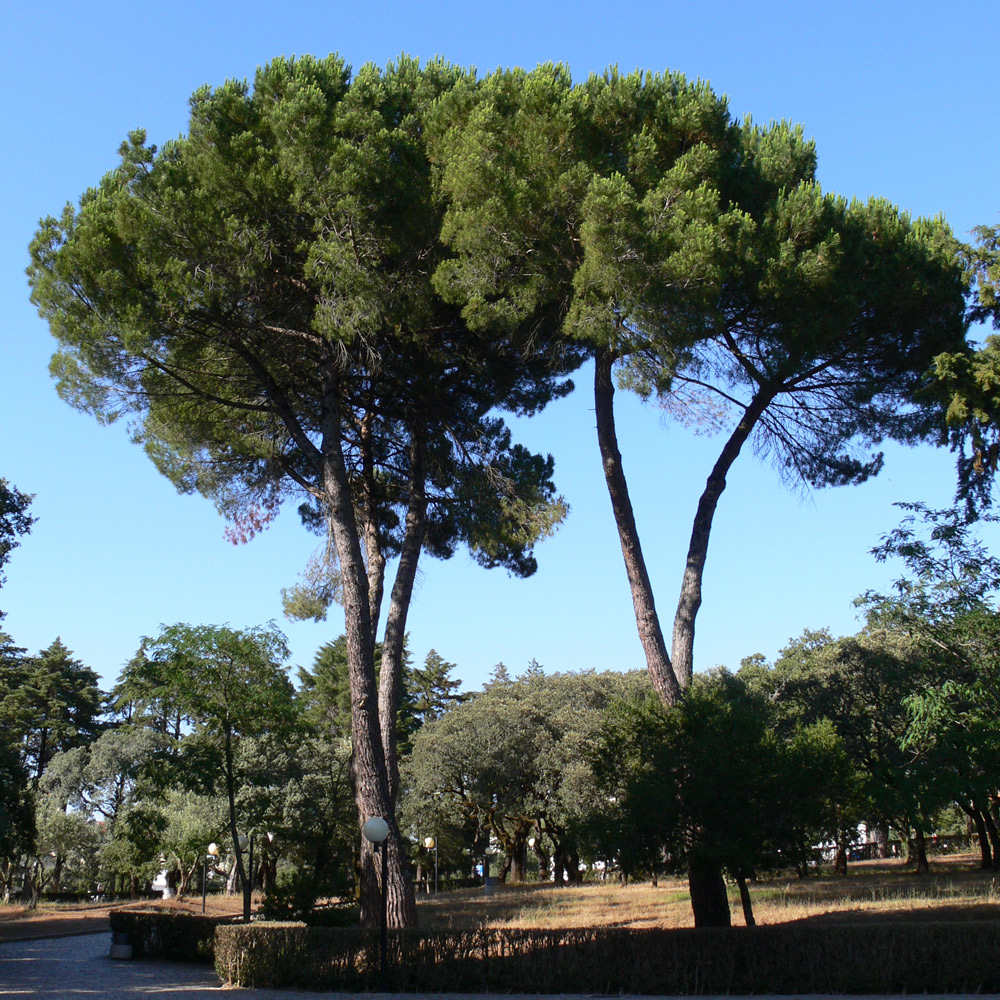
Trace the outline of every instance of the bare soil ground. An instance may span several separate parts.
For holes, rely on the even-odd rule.
[[[141,905],[147,905],[201,914],[201,898],[136,903],[130,902],[71,904],[40,904],[34,911],[19,905],[0,905],[0,940],[21,940],[34,937],[49,937],[110,931],[109,916],[111,910]],[[209,897],[206,902],[206,912],[210,915],[224,915],[242,911],[242,897]]]
[[[978,856],[954,855],[933,859],[930,873],[918,876],[900,860],[853,863],[846,878],[824,873],[801,879],[790,876],[766,878],[750,885],[757,924],[797,922],[834,923],[1000,919],[1000,881],[995,873],[978,869]],[[487,897],[480,888],[418,897],[419,924],[426,928],[493,926],[547,928],[605,926],[674,928],[693,926],[687,883],[679,879],[661,879],[657,887],[644,882],[623,887],[611,881],[559,888],[543,884],[503,887]],[[22,906],[0,906],[0,940],[107,931],[110,910],[121,907],[150,905],[201,914],[200,897],[154,903],[42,904],[33,912]],[[243,898],[216,896],[206,900],[209,915],[240,913]],[[730,899],[734,925],[744,923],[738,895],[733,888]]]

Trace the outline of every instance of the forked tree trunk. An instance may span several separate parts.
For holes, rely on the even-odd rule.
[[[675,619],[671,654],[667,652],[631,504],[615,429],[613,368],[616,357],[610,348],[600,347],[595,350],[595,410],[599,448],[632,596],[638,631],[654,687],[666,707],[675,704],[691,678],[696,617],[701,601],[701,584],[713,518],[731,466],[773,396],[762,393],[755,397],[726,443],[708,479],[695,516]],[[688,869],[692,899],[708,901],[702,907],[702,927],[708,919],[717,920],[716,926],[730,926],[728,901],[721,869],[694,865]]]
[[[367,926],[378,926],[381,919],[383,891],[387,898],[389,927],[406,927],[416,925],[415,895],[408,871],[408,861],[395,817],[395,804],[390,785],[375,679],[374,658],[375,646],[368,576],[362,554],[358,528],[340,440],[340,410],[336,390],[332,386],[326,397],[323,433],[323,486],[330,526],[341,567],[351,701],[352,753],[352,781],[358,817],[358,838],[360,842],[361,922]],[[381,817],[388,823],[388,886],[380,886],[381,864],[375,865],[374,850],[361,834],[365,822],[372,817]],[[386,682],[390,685],[396,672],[390,668]],[[394,731],[395,717],[390,722]]]
[[[984,808],[980,805],[979,810],[982,816],[988,834],[990,845],[992,849],[993,863],[994,868],[1000,867],[1000,831],[998,831],[997,825],[988,807]]]
[[[987,829],[981,812],[975,805],[959,800],[958,804],[967,815],[975,827],[977,835],[981,857],[981,870],[986,870],[993,867],[993,858]]]

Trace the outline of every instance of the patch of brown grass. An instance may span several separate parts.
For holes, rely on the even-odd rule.
[[[819,874],[802,879],[784,877],[763,879],[749,886],[757,924],[775,924],[801,921],[848,922],[859,920],[991,919],[1000,916],[1000,891],[991,872],[980,871],[971,856],[942,858],[932,863],[932,873],[918,877],[899,860],[852,864],[848,878]],[[647,928],[673,928],[694,926],[686,880],[662,878],[656,888],[646,882],[623,887],[612,881],[560,888],[549,885],[501,887],[489,897],[480,889],[471,889],[418,900],[421,927],[432,929],[486,926],[549,929],[603,926]],[[730,903],[734,925],[744,924],[738,892],[731,886]]]

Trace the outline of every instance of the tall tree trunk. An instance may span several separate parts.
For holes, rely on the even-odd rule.
[[[926,874],[929,870],[929,865],[926,850],[926,840],[922,828],[916,826],[914,840],[914,857],[917,874]]]
[[[372,428],[373,414],[368,413],[362,421],[361,435],[363,497],[363,531],[369,590],[369,611],[372,633],[377,634],[383,594],[386,561],[379,536],[376,509],[377,505],[372,440]]]
[[[516,884],[522,884],[525,880],[527,865],[527,845],[526,840],[519,838],[512,846],[510,853],[511,868],[510,869],[510,882]]]
[[[731,926],[729,903],[721,866],[717,862],[708,861],[692,856],[689,862],[689,883],[695,927],[726,927]]]
[[[671,660],[678,683],[683,687],[689,683],[692,675],[696,616],[702,601],[702,582],[712,525],[718,502],[726,486],[728,472],[760,417],[773,397],[773,393],[757,393],[724,446],[706,482],[705,488],[700,498],[692,527],[686,563],[674,621],[671,655]]]
[[[679,698],[681,687],[667,652],[664,637],[655,607],[654,596],[642,552],[616,435],[613,400],[614,396],[613,369],[616,354],[608,348],[598,348],[595,353],[595,406],[598,440],[603,467],[631,590],[639,637],[644,650],[648,670],[654,686],[664,704],[673,706]]]
[[[374,661],[375,639],[372,625],[369,585],[340,438],[340,405],[332,375],[331,385],[325,395],[322,444],[324,496],[342,575],[351,706],[352,744],[352,780],[358,817],[358,837],[360,841],[361,919],[366,926],[378,926],[381,918],[381,896],[384,891],[388,902],[388,924],[393,927],[406,927],[416,924],[415,897],[408,870],[408,861],[395,817],[394,801],[391,792],[376,687]],[[388,823],[388,886],[380,887],[381,865],[375,865],[374,849],[360,834],[366,820],[378,816]]]

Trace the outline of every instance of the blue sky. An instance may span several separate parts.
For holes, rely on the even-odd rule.
[[[224,524],[207,500],[176,494],[119,426],[103,428],[58,400],[46,368],[54,343],[27,298],[26,249],[40,217],[58,211],[115,164],[118,144],[136,126],[158,143],[185,131],[188,97],[200,84],[247,77],[275,55],[339,52],[356,67],[408,54],[488,69],[563,60],[578,80],[609,67],[677,70],[710,81],[738,116],[799,121],[817,143],[823,188],[851,197],[885,196],[916,215],[944,214],[958,235],[999,220],[996,29],[1000,7],[996,2],[658,2],[423,2],[68,3],[43,1],[9,10],[0,44],[5,154],[0,163],[0,474],[32,494],[38,523],[10,560],[0,605],[9,614],[3,626],[19,644],[36,651],[58,636],[110,684],[144,635],[172,622],[254,624],[276,618],[289,636],[294,663],[309,664],[318,645],[342,631],[335,611],[326,624],[283,623],[278,590],[294,581],[315,545],[291,511],[251,544],[236,548],[222,538]],[[534,657],[548,670],[631,668],[643,665],[618,543],[601,474],[585,371],[576,394],[517,429],[522,442],[555,455],[557,481],[573,510],[559,534],[538,548],[540,572],[527,582],[478,568],[461,552],[446,564],[424,559],[410,617],[411,651],[421,660],[431,646],[458,665],[457,676],[476,688],[500,659],[517,673]],[[699,670],[760,651],[769,657],[805,627],[852,633],[858,626],[850,601],[866,587],[886,587],[894,569],[875,565],[867,550],[898,521],[895,500],[947,504],[954,486],[952,457],[928,448],[888,450],[883,475],[862,487],[792,494],[749,452],[740,458],[716,517],[695,650]],[[719,443],[666,423],[656,409],[620,398],[622,449],[662,620],[669,629],[693,509]]]

